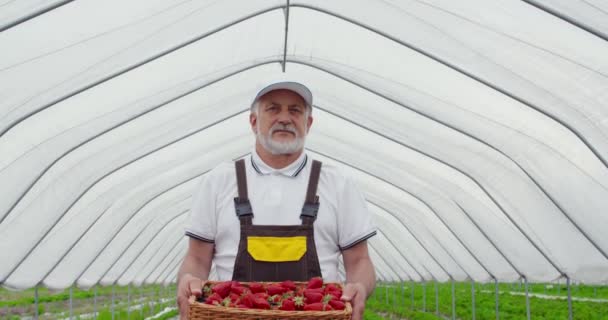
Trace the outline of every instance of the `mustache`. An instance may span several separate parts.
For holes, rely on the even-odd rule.
[[[287,131],[292,133],[295,135],[297,135],[297,133],[295,129],[292,125],[285,125],[278,123],[277,123],[270,128],[270,134],[272,134],[276,131]]]

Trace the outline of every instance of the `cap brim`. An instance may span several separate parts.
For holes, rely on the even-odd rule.
[[[252,103],[252,105],[256,103],[258,99],[267,93],[276,90],[289,90],[301,96],[307,105],[312,107],[312,94],[310,90],[306,86],[302,84],[297,82],[286,81],[284,82],[279,82],[271,84],[265,87],[261,90],[259,92],[256,96]]]

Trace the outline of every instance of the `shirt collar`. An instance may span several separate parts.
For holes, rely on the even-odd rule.
[[[308,158],[305,152],[302,152],[298,159],[289,165],[283,168],[279,169],[275,169],[267,165],[259,156],[255,148],[252,153],[250,158],[252,167],[257,173],[262,175],[279,174],[286,176],[292,177],[296,177],[302,170],[306,166]]]

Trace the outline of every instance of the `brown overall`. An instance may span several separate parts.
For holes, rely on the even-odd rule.
[[[236,213],[240,221],[241,235],[233,273],[233,280],[242,281],[282,281],[286,280],[301,281],[306,281],[312,277],[321,276],[321,272],[314,239],[314,230],[313,225],[319,209],[319,199],[316,194],[321,168],[321,161],[313,161],[304,205],[300,216],[302,221],[301,225],[276,226],[272,225],[252,225],[253,211],[248,196],[245,167],[245,160],[239,160],[235,163],[238,191],[238,197],[234,198]]]

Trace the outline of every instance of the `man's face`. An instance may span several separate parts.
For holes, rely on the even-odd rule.
[[[312,118],[307,111],[307,108],[303,99],[297,94],[288,90],[274,90],[264,95],[258,100],[259,104],[256,113],[250,114],[250,122],[253,130],[256,134],[258,141],[265,149],[273,154],[288,154],[293,153],[302,149],[306,135],[312,123]]]

